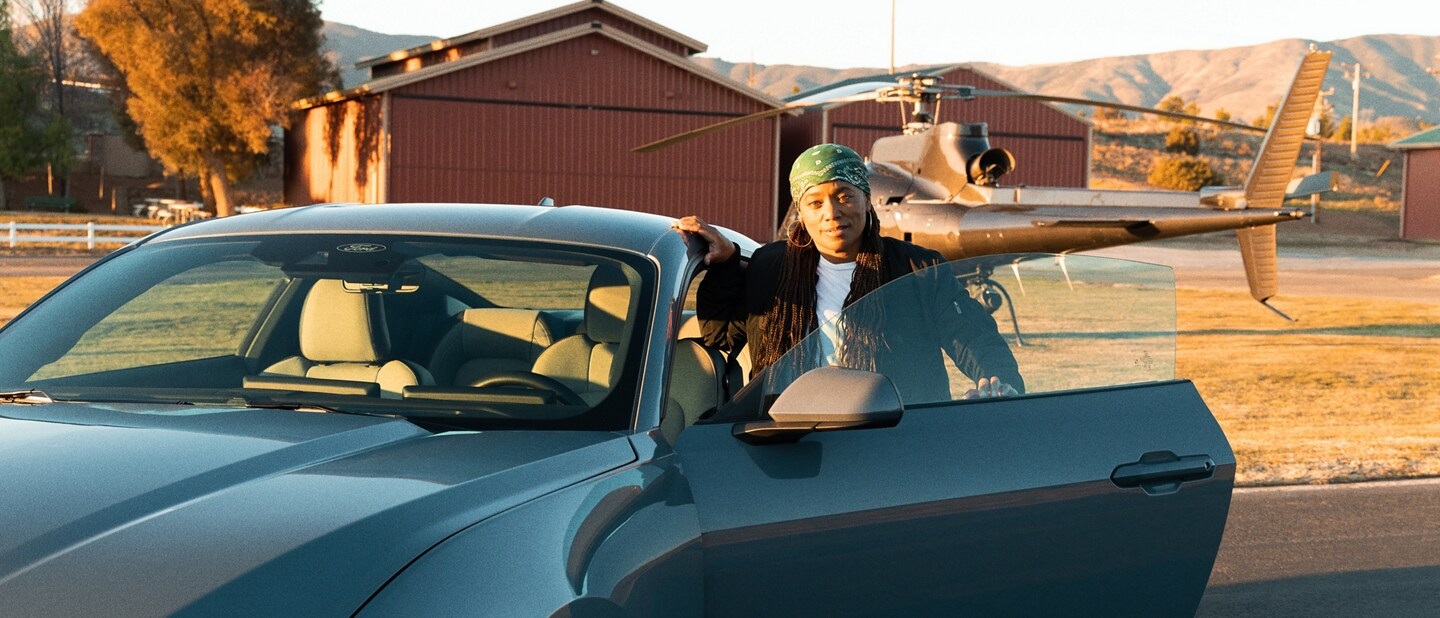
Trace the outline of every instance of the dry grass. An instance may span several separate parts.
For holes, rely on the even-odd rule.
[[[1245,292],[1183,289],[1178,292],[1178,326],[1177,375],[1193,380],[1231,440],[1239,462],[1238,482],[1247,485],[1338,482],[1373,479],[1440,475],[1440,380],[1433,379],[1440,366],[1440,304],[1319,297],[1285,297],[1283,306],[1302,321],[1293,324],[1257,316],[1252,301]],[[0,325],[63,278],[0,278]],[[1045,325],[1033,324],[1038,339]],[[1040,290],[1039,282],[1031,284],[1031,295]],[[1046,348],[1036,348],[1027,353],[1043,353]]]
[[[1284,305],[1301,319],[1294,325],[1277,320],[1256,320],[1248,294],[1238,291],[1179,290],[1178,374],[1193,380],[1232,441],[1239,463],[1238,482],[1243,484],[1320,483],[1385,478],[1440,475],[1440,382],[1434,379],[1440,364],[1440,304],[1315,297],[1285,297]]]
[[[6,323],[27,306],[63,281],[65,277],[0,277],[0,325]]]

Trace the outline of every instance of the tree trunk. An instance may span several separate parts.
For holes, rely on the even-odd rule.
[[[207,175],[212,195],[215,201],[216,215],[220,217],[226,217],[234,214],[230,183],[226,174],[224,164],[217,155],[210,154],[204,156],[207,169],[203,172]]]
[[[8,210],[8,203],[6,191],[6,188],[3,177],[0,177],[0,211]]]

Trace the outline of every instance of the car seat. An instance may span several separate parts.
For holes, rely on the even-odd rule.
[[[487,375],[503,371],[529,371],[543,351],[553,343],[552,332],[541,311],[529,309],[482,308],[467,310],[461,313],[457,322],[438,342],[428,365],[438,384],[452,386],[471,386]]]
[[[317,379],[375,383],[379,385],[382,397],[399,399],[405,386],[434,384],[429,372],[417,364],[391,358],[383,305],[379,294],[346,292],[341,280],[323,279],[316,282],[309,291],[304,302],[298,326],[300,354],[277,362],[261,372],[261,376],[287,376]]]

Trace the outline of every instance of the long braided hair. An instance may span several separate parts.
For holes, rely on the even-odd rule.
[[[752,347],[754,374],[775,362],[818,326],[816,316],[819,252],[802,222],[797,220],[789,229],[774,302],[763,318],[759,345]],[[858,308],[859,312],[849,312],[838,330],[844,343],[840,350],[840,363],[846,367],[875,371],[876,353],[883,343],[878,327],[883,320],[879,303]],[[882,245],[878,218],[873,208],[867,208],[866,225],[862,235],[849,293],[843,304],[847,307],[882,285]],[[812,367],[818,360],[818,350],[803,349],[797,351],[805,368]]]

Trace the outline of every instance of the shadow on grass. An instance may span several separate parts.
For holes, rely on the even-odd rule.
[[[1311,328],[1279,329],[1221,329],[1181,330],[1177,334],[1190,336],[1199,335],[1256,335],[1260,336],[1283,335],[1327,335],[1420,338],[1433,338],[1440,337],[1440,324],[1375,324],[1369,325]]]

